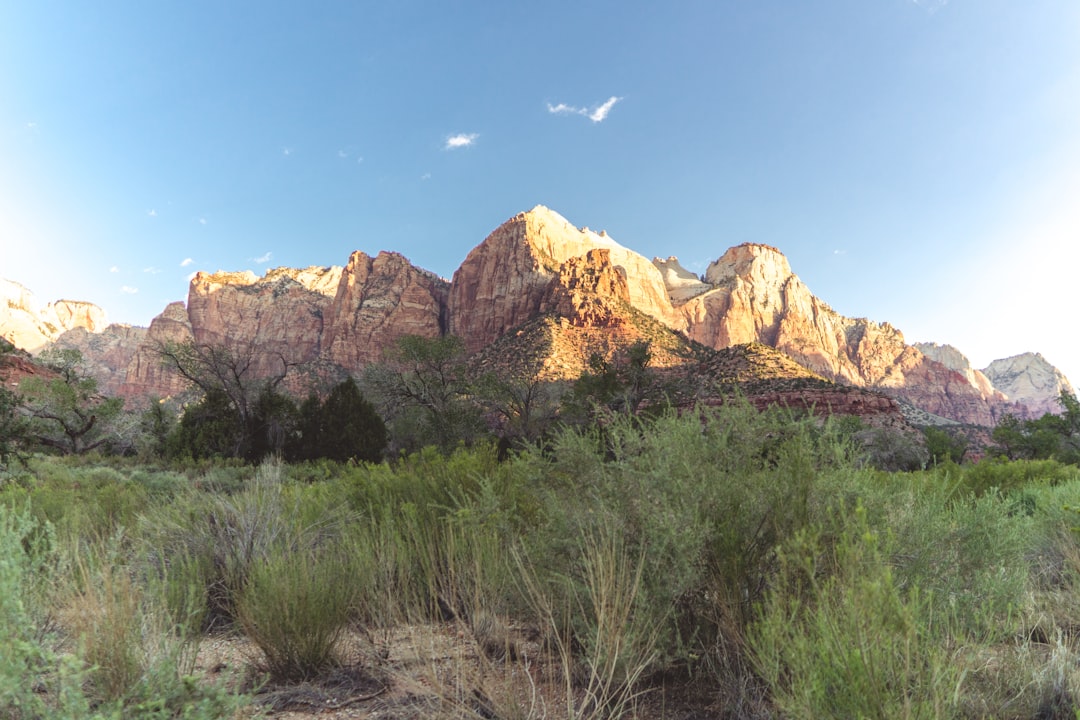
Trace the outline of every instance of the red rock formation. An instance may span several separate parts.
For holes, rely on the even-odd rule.
[[[303,270],[279,268],[258,279],[253,273],[197,273],[191,282],[188,303],[188,315],[195,341],[202,344],[226,346],[242,353],[252,352],[254,359],[253,372],[255,377],[269,377],[281,373],[286,365],[298,365],[316,360],[320,356],[326,316],[330,311],[342,274],[341,267],[311,268]]]
[[[438,337],[443,333],[443,317],[450,285],[444,280],[411,264],[399,253],[380,252],[375,259],[360,251],[353,253],[341,276],[333,302],[326,314],[322,358],[354,370],[381,359],[383,351],[404,335],[418,335],[431,338]]]
[[[122,394],[122,389],[125,384],[128,366],[147,336],[147,328],[119,324],[112,324],[97,332],[92,332],[81,326],[68,331],[62,335],[53,343],[53,347],[77,349],[82,355],[84,372],[98,382],[98,392],[107,395]]]
[[[523,324],[538,315],[550,284],[567,260],[585,255],[592,249],[607,249],[610,263],[622,269],[628,279],[627,290],[631,306],[678,329],[685,324],[672,308],[660,272],[645,258],[622,247],[603,234],[576,228],[556,213],[539,206],[528,212],[519,214],[502,225],[471,251],[454,275],[450,291],[448,312],[449,332],[463,338],[469,351],[476,352],[510,329]]]
[[[168,305],[164,311],[152,321],[145,338],[126,367],[125,380],[116,393],[132,401],[153,397],[163,398],[178,394],[188,387],[187,381],[164,364],[158,348],[171,344],[183,344],[193,340],[192,330],[184,304],[179,301]]]

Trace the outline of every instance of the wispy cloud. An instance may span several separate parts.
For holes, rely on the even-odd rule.
[[[118,266],[114,265],[109,268],[109,272],[112,273],[118,273],[120,270]]]
[[[143,272],[147,274],[158,274],[162,271],[155,266],[150,266],[143,269]]]
[[[156,209],[149,209],[146,214],[150,217],[157,217],[157,213]]]
[[[423,181],[430,180],[431,178],[431,173],[429,172],[425,172],[427,173],[422,174],[420,178]]]
[[[38,126],[36,122],[31,121],[26,123],[26,128],[33,131],[37,130]]]
[[[134,294],[138,293],[138,288],[126,285],[125,285],[120,288],[120,292],[127,294]]]
[[[272,252],[268,251],[263,255],[252,259],[254,263],[260,264],[264,264],[269,262],[272,258]]]
[[[595,123],[599,123],[603,121],[607,118],[615,104],[621,100],[621,97],[613,96],[603,103],[589,107],[580,107],[574,106],[564,103],[553,104],[547,103],[548,112],[552,114],[567,114],[580,115],[586,117]]]
[[[446,140],[444,149],[448,150],[472,146],[479,137],[479,133],[462,133],[450,136]]]
[[[288,156],[292,155],[294,151],[293,148],[289,147],[283,147],[282,149],[282,153],[284,156]]]
[[[200,225],[207,225],[208,220],[204,217],[199,217],[198,221]]]
[[[180,264],[180,267],[187,267],[193,264],[193,262],[194,262],[192,258],[188,257],[189,258],[185,258]]]

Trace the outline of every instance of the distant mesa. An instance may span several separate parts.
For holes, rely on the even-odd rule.
[[[186,304],[172,303],[146,329],[104,324],[104,311],[88,303],[61,301],[39,309],[28,290],[10,280],[1,283],[0,335],[34,353],[53,343],[82,350],[103,390],[134,399],[175,394],[184,384],[162,366],[153,348],[167,341],[238,345],[255,350],[257,372],[270,376],[287,363],[297,386],[308,376],[343,376],[381,359],[383,351],[404,335],[458,335],[481,367],[528,358],[548,380],[577,378],[594,351],[608,356],[636,341],[649,341],[656,365],[721,381],[724,367],[736,374],[783,367],[788,390],[795,386],[806,400],[811,385],[822,403],[834,383],[860,392],[835,401],[850,408],[872,408],[882,396],[895,399],[878,408],[892,413],[897,405],[955,421],[989,426],[1006,413],[1029,417],[1057,410],[1057,395],[1073,386],[1038,353],[996,361],[982,371],[973,369],[964,354],[949,345],[907,344],[901,331],[889,324],[842,316],[808,289],[777,248],[747,243],[728,249],[699,276],[684,268],[675,256],[650,261],[603,233],[577,227],[552,210],[540,205],[509,218],[469,252],[449,283],[394,252],[352,253],[344,266],[272,269],[260,278],[249,272],[197,273],[191,281]],[[776,357],[744,348],[770,348]]]

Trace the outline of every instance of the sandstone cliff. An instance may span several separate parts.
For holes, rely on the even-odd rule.
[[[325,316],[324,359],[350,369],[357,369],[381,359],[383,350],[405,335],[418,335],[431,338],[444,334],[445,314],[449,285],[446,281],[413,265],[399,253],[380,252],[374,259],[362,252],[354,252],[341,275],[332,303]]]
[[[69,330],[76,328],[83,328],[92,333],[101,331],[105,326],[105,312],[99,307],[91,303],[79,301],[62,300],[39,307],[32,293],[20,284],[12,281],[0,279],[0,337],[5,338],[17,347],[32,353],[37,352]]]
[[[758,244],[744,244],[727,250],[696,282],[671,258],[654,261],[668,285],[670,298],[683,317],[689,337],[715,349],[746,343],[762,343],[780,350],[814,372],[843,383],[885,391],[934,414],[978,424],[992,424],[1004,409],[1002,395],[908,345],[900,331],[889,324],[842,316],[810,292],[806,285],[793,273],[785,256],[776,248]]]
[[[730,248],[699,277],[682,267],[675,257],[650,262],[601,233],[575,227],[552,210],[539,206],[506,221],[470,252],[448,283],[393,252],[353,253],[345,267],[279,268],[260,278],[251,273],[198,273],[191,282],[187,307],[176,302],[154,321],[140,342],[133,331],[94,341],[84,332],[71,337],[99,362],[102,385],[128,397],[175,394],[183,383],[164,369],[154,348],[166,341],[218,344],[253,353],[256,376],[273,377],[289,366],[299,389],[303,377],[357,371],[381,358],[383,351],[405,333],[436,337],[448,332],[461,336],[470,353],[482,353],[481,364],[497,362],[499,353],[524,353],[541,358],[546,375],[563,379],[578,375],[594,351],[606,356],[639,339],[651,341],[657,365],[692,365],[703,347],[715,350],[759,342],[777,349],[821,377],[855,387],[885,392],[932,414],[978,424],[991,424],[1003,413],[1019,409],[998,391],[1023,399],[1025,383],[1045,395],[1058,386],[1041,371],[1001,371],[997,375],[1028,378],[997,389],[955,349],[937,345],[911,346],[891,324],[841,316],[806,288],[778,249],[756,243]],[[74,323],[95,332],[103,321],[87,306],[66,303],[51,310],[55,327]],[[30,305],[23,292],[9,289],[8,316]],[[1023,407],[1041,407],[1033,400]]]
[[[676,329],[683,329],[684,322],[671,306],[660,272],[645,258],[622,247],[602,233],[577,228],[556,213],[542,206],[538,206],[505,222],[469,253],[452,279],[448,307],[448,331],[463,338],[469,351],[476,352],[507,331],[532,319],[539,314],[549,286],[567,261],[597,249],[608,250],[609,263],[627,278],[628,301],[630,305]]]
[[[983,372],[997,388],[1007,395],[1013,402],[1024,406],[1032,417],[1039,417],[1047,412],[1058,413],[1062,410],[1058,400],[1062,392],[1074,395],[1077,393],[1067,378],[1039,353],[1025,353],[1020,355],[993,361]]]
[[[62,334],[51,346],[78,350],[82,354],[85,372],[96,379],[99,392],[106,395],[125,395],[124,388],[130,363],[147,338],[147,329],[123,324],[111,324],[98,332],[92,332],[84,327],[77,327]]]

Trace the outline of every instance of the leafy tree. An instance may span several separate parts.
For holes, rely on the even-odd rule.
[[[40,354],[38,361],[52,371],[52,377],[32,376],[24,379],[20,385],[23,411],[29,419],[28,433],[38,444],[67,454],[81,454],[101,447],[119,437],[116,426],[121,417],[123,398],[105,398],[97,392],[96,380],[82,373],[82,355],[76,349],[53,349]]]
[[[471,443],[482,433],[483,425],[479,410],[473,400],[473,389],[465,363],[465,347],[460,338],[453,336],[430,338],[409,335],[401,337],[385,354],[383,363],[370,366],[365,370],[364,380],[379,399],[384,416],[390,418],[394,445],[400,449],[416,450],[428,445],[435,445],[447,451],[460,442]]]
[[[246,431],[247,439],[245,459],[251,462],[258,462],[268,456],[280,456],[284,454],[286,447],[297,433],[299,417],[298,410],[291,398],[278,392],[271,386],[264,386],[255,401]]]
[[[256,356],[255,345],[231,347],[204,343],[189,342],[185,343],[161,343],[155,348],[165,364],[204,393],[204,405],[197,413],[214,412],[214,427],[221,432],[216,441],[230,437],[234,444],[224,455],[231,457],[239,457],[257,461],[262,458],[261,451],[274,447],[280,450],[281,445],[255,435],[261,432],[275,432],[279,425],[278,419],[270,417],[273,413],[267,403],[280,407],[281,403],[266,392],[274,393],[288,371],[289,365],[283,356],[278,355],[282,365],[278,374],[268,378],[255,377]],[[226,432],[223,423],[233,422],[234,426]],[[210,446],[217,448],[219,443],[215,441]],[[195,436],[204,436],[202,432],[196,432]]]
[[[597,410],[620,413],[637,414],[648,404],[662,401],[668,395],[668,388],[657,377],[649,367],[651,353],[648,341],[638,341],[618,354],[610,362],[597,353],[591,356],[588,368],[575,383],[565,409],[568,420],[580,422],[593,419]]]
[[[19,457],[19,452],[26,444],[28,440],[28,431],[26,421],[19,412],[21,402],[18,395],[5,388],[0,388],[0,469],[7,467],[11,459]]]
[[[241,437],[242,426],[235,408],[227,395],[219,388],[211,388],[200,401],[186,408],[176,428],[169,437],[167,445],[168,454],[173,457],[188,456],[195,458],[224,457],[235,457],[242,444]]]
[[[962,435],[954,436],[939,428],[928,426],[922,430],[931,462],[937,464],[949,462],[960,463],[967,452],[968,444],[967,438]]]
[[[1000,453],[1010,459],[1056,459],[1062,462],[1080,464],[1080,399],[1063,391],[1058,398],[1063,410],[1061,414],[1047,413],[1037,419],[1021,420],[1009,414],[1003,417],[993,431],[992,437]]]
[[[504,363],[479,375],[473,385],[476,400],[492,418],[501,441],[507,447],[533,442],[543,435],[554,422],[558,414],[560,400],[565,391],[565,384],[542,379],[542,363],[539,359],[533,360],[513,358],[506,358]]]

